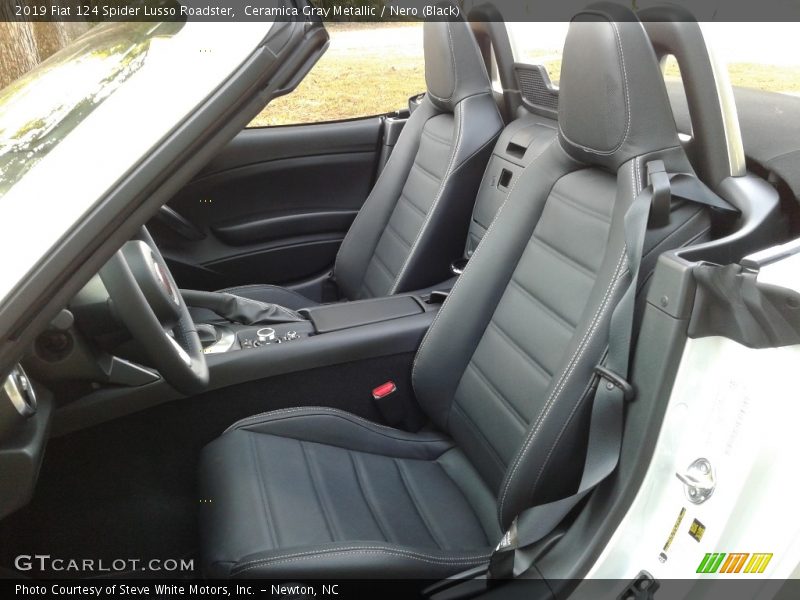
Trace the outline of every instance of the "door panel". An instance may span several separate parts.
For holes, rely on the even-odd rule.
[[[251,283],[291,284],[316,277],[332,268],[339,245],[368,194],[374,179],[385,117],[374,117],[356,121],[244,130],[188,185],[151,222],[149,226],[180,286],[197,289],[213,289]]]
[[[251,245],[256,243],[297,237],[306,234],[313,234],[322,231],[342,231],[348,229],[357,214],[357,210],[320,210],[314,211],[279,214],[252,219],[240,219],[223,223],[212,227],[212,231],[224,242],[232,246]]]

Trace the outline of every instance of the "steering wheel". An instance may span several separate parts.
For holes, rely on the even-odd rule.
[[[100,270],[100,276],[109,294],[116,314],[132,335],[142,346],[155,367],[169,384],[180,392],[189,395],[203,391],[208,384],[209,372],[196,328],[182,297],[162,256],[148,231],[143,227],[137,238],[126,243]]]

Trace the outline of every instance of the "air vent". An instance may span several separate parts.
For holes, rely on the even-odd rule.
[[[3,386],[3,390],[10,401],[19,414],[24,417],[29,417],[35,414],[37,406],[35,392],[30,381],[21,366],[17,365],[11,372],[6,379]]]

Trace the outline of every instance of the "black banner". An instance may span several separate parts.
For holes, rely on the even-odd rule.
[[[0,595],[6,599],[56,598],[63,600],[94,598],[115,598],[177,600],[221,598],[257,600],[314,598],[336,600],[366,599],[461,598],[483,596],[494,598],[524,598],[528,600],[551,598],[585,598],[595,600],[641,599],[670,600],[701,598],[708,600],[748,600],[752,598],[790,600],[800,597],[800,580],[757,579],[744,575],[729,579],[710,579],[651,581],[648,589],[638,588],[638,582],[606,579],[581,581],[532,579],[501,582],[490,587],[482,580],[438,582],[413,580],[346,580],[336,581],[316,580],[301,582],[242,580],[238,581],[132,580],[100,579],[35,581],[29,580],[0,580]]]
[[[456,0],[451,3],[432,0],[314,0],[310,1],[252,0],[0,0],[0,21],[182,21],[186,20],[238,22],[284,20],[288,19],[357,22],[439,20],[468,17],[473,8],[490,5],[497,10],[483,11],[480,20],[498,20],[524,22],[566,22],[579,10],[590,4],[590,0]],[[687,8],[697,21],[738,22],[800,22],[800,2],[781,0],[672,0],[668,3]],[[609,0],[636,10],[666,4],[665,0]]]

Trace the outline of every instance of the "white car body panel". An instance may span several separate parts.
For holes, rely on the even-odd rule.
[[[800,369],[800,346],[754,350],[724,337],[688,339],[654,453],[641,488],[629,510],[586,578],[631,581],[644,569],[657,580],[683,580],[670,586],[670,597],[683,588],[685,598],[696,598],[694,586],[701,578],[761,579],[760,597],[772,597],[787,578],[795,577],[800,561],[800,513],[797,509],[797,457],[800,453],[797,425],[800,421],[800,395],[797,390],[797,376]],[[738,573],[697,573],[706,553],[772,553],[762,573],[745,573],[750,556]],[[702,504],[693,504],[687,497],[684,484],[675,476],[698,458],[707,458],[716,472],[716,485],[712,495]],[[800,291],[800,253],[761,268],[758,280]],[[706,528],[699,542],[688,533],[695,518]],[[591,586],[578,587],[575,598],[588,597]],[[682,508],[686,511],[676,529],[671,544],[667,544]]]

